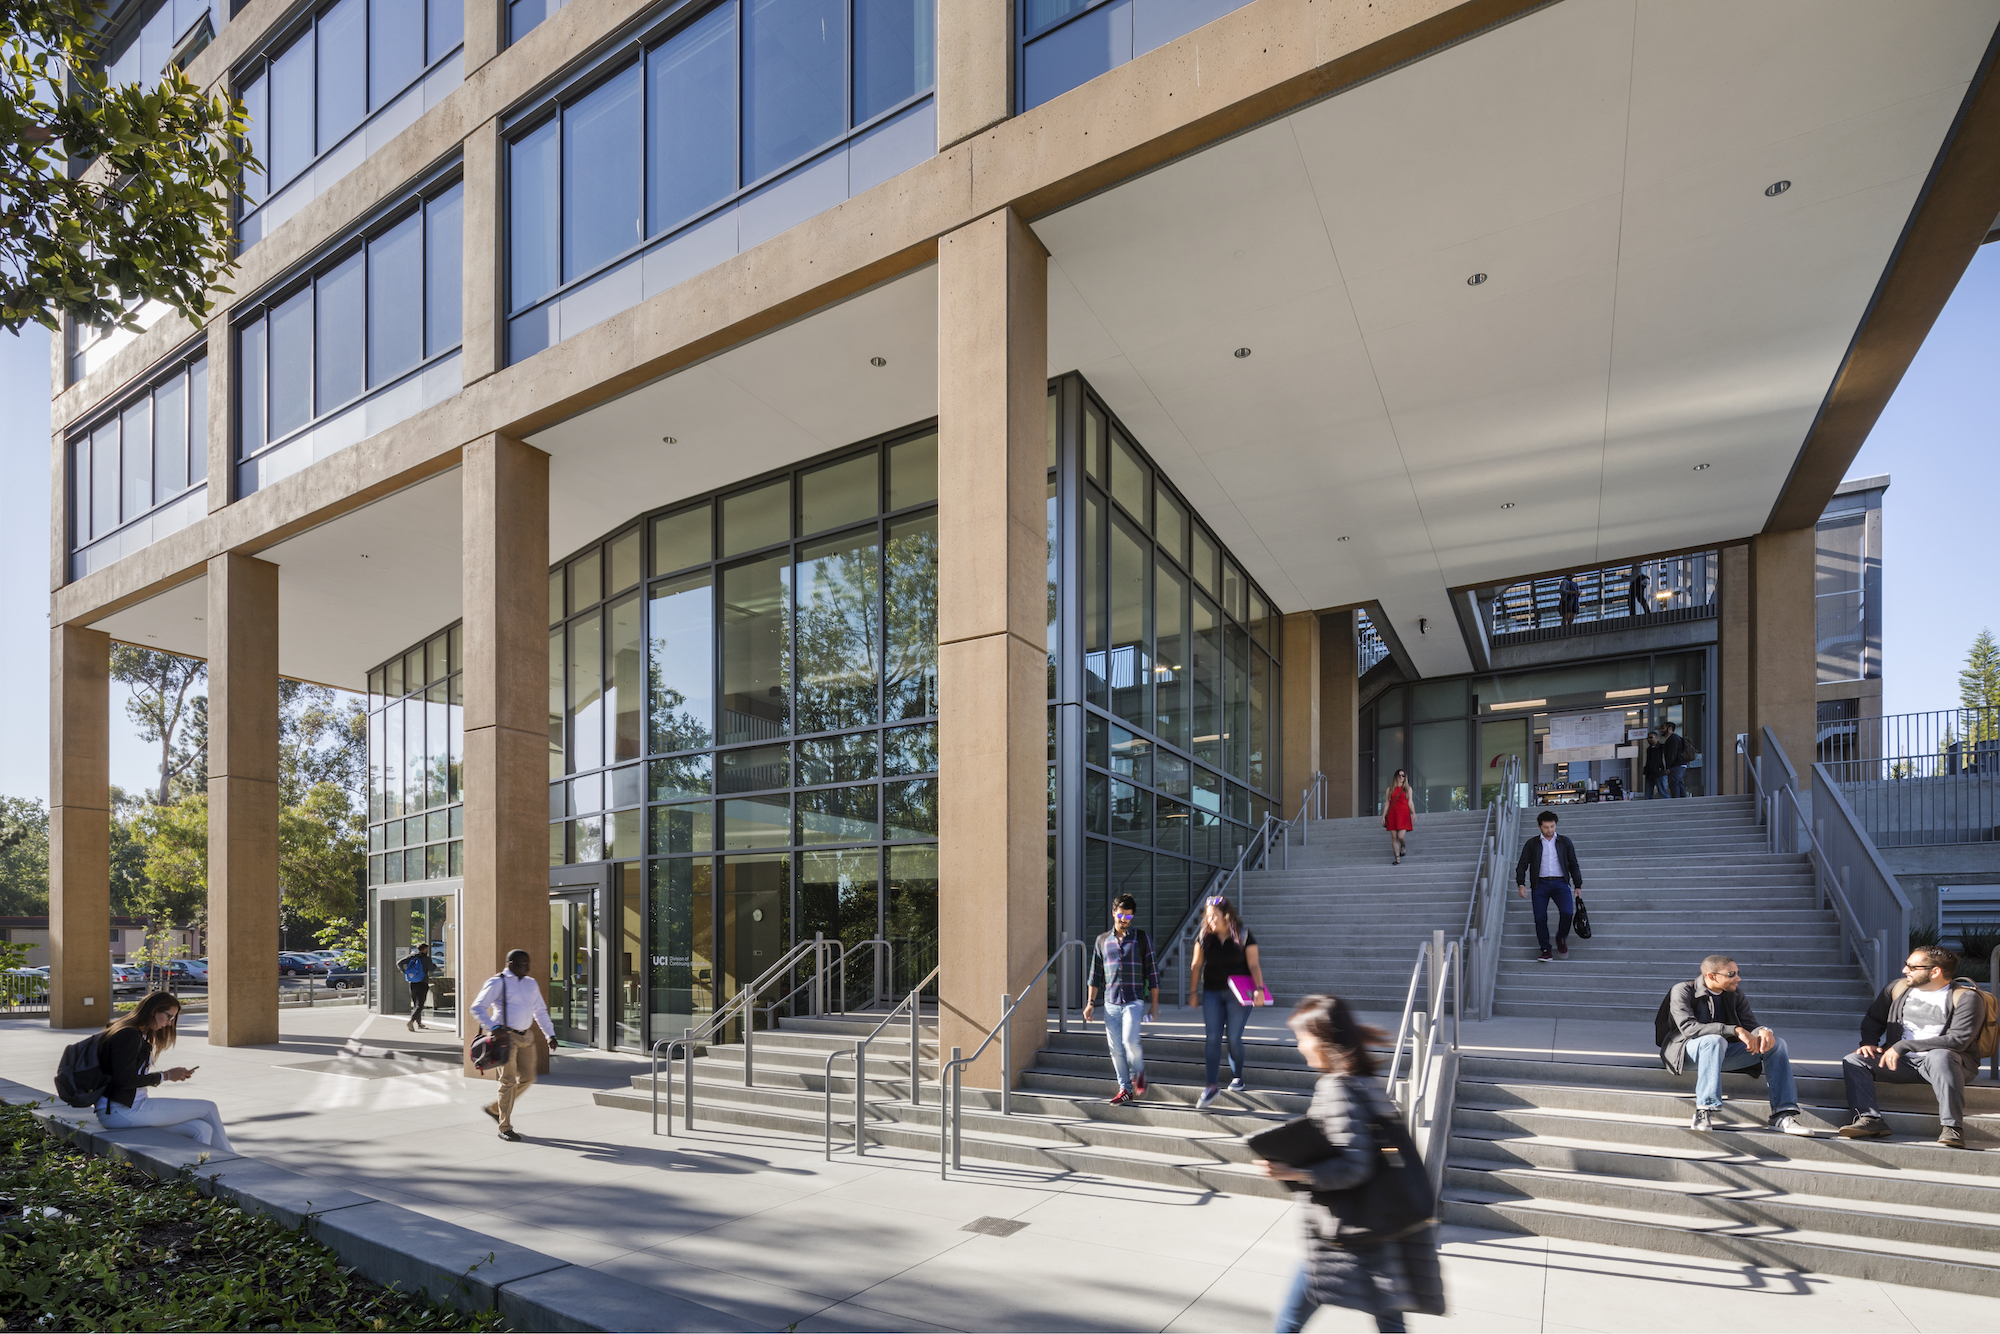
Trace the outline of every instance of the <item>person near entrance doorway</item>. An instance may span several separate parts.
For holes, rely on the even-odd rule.
[[[1647,594],[1649,579],[1641,566],[1634,564],[1630,569],[1627,588],[1627,615],[1634,617],[1640,617],[1645,615],[1648,609]]]
[[[1722,1106],[1721,1077],[1726,1070],[1764,1075],[1770,1110],[1769,1127],[1789,1135],[1810,1136],[1812,1132],[1800,1120],[1796,1087],[1785,1042],[1768,1027],[1759,1026],[1748,998],[1740,988],[1740,965],[1726,955],[1714,954],[1701,961],[1699,979],[1674,985],[1656,1013],[1656,1040],[1663,1064],[1676,1075],[1683,1073],[1687,1057],[1693,1056],[1696,1068],[1696,1094],[1691,1129],[1701,1132],[1713,1131],[1713,1114]]]
[[[1406,851],[1406,836],[1413,828],[1411,788],[1406,772],[1399,768],[1395,773],[1384,799],[1384,826],[1390,835],[1392,847],[1392,865],[1399,864]]]
[[[1940,1127],[1937,1143],[1951,1148],[1968,1149],[1963,1132],[1964,1084],[1978,1073],[1977,1039],[1988,1020],[1985,995],[1968,979],[1955,978],[1959,956],[1940,945],[1914,948],[1907,957],[1902,979],[1885,988],[1872,1003],[1860,1026],[1861,1045],[1843,1059],[1842,1069],[1852,1121],[1838,1132],[1845,1138],[1888,1138],[1891,1132],[1879,1111],[1874,1086],[1878,1082],[1929,1083],[1936,1094]]]
[[[1538,835],[1527,839],[1517,860],[1516,875],[1519,896],[1529,898],[1531,874],[1533,878],[1533,910],[1541,963],[1568,956],[1568,940],[1575,913],[1574,891],[1582,890],[1582,878],[1572,840],[1557,833],[1558,817],[1555,811],[1545,809],[1538,815]],[[1554,899],[1559,915],[1552,954],[1547,905]]]
[[[538,1060],[530,1026],[539,1026],[552,1049],[559,1046],[539,984],[529,976],[531,957],[526,950],[517,949],[509,952],[506,969],[487,980],[470,1008],[474,1019],[487,1034],[505,1037],[508,1054],[499,1071],[499,1091],[496,1100],[482,1109],[498,1122],[500,1139],[517,1142],[521,1137],[513,1130],[512,1111],[521,1093],[535,1082]]]
[[[430,948],[426,943],[418,942],[412,946],[410,953],[397,963],[408,985],[411,997],[411,1011],[406,1027],[411,1030],[424,1030],[423,1013],[429,998],[430,981],[438,969]]]
[[[1210,1106],[1219,1094],[1218,1073],[1226,1030],[1231,1092],[1244,1092],[1245,1051],[1242,1037],[1250,1006],[1272,1004],[1261,973],[1258,944],[1227,897],[1218,895],[1205,900],[1201,929],[1190,965],[1190,996],[1203,1013],[1205,1029],[1205,1087],[1196,1104],[1198,1110]]]
[[[1572,575],[1566,574],[1560,582],[1558,592],[1558,608],[1561,627],[1567,628],[1571,626],[1580,612],[1581,598],[1581,587]]]
[[[1113,905],[1114,929],[1099,936],[1093,946],[1088,981],[1089,992],[1082,1014],[1086,1024],[1092,1021],[1094,1004],[1103,1003],[1108,1044],[1120,1090],[1109,1101],[1122,1105],[1146,1093],[1141,1024],[1146,1019],[1158,1022],[1158,974],[1154,950],[1148,934],[1134,926],[1137,904],[1132,894],[1119,894]]]
[[[1683,778],[1691,758],[1691,748],[1684,737],[1680,735],[1676,724],[1670,721],[1660,724],[1662,760],[1666,775],[1668,795],[1674,798],[1684,798],[1688,795]]]
[[[1666,766],[1659,732],[1655,729],[1647,732],[1645,740],[1642,768],[1647,799],[1665,799],[1669,795],[1666,786]]]

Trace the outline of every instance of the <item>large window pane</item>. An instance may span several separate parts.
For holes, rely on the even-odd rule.
[[[1081,566],[1083,587],[1082,597],[1084,693],[1087,701],[1099,707],[1108,707],[1110,693],[1104,606],[1104,503],[1096,491],[1086,485],[1082,497],[1083,523]]]
[[[789,799],[784,793],[764,797],[734,798],[721,802],[723,847],[730,850],[786,847],[792,843]]]
[[[121,413],[123,450],[122,470],[124,499],[123,516],[128,520],[146,512],[152,506],[152,406],[150,397],[143,397]]]
[[[425,238],[425,318],[427,355],[437,356],[462,342],[463,226],[463,186],[456,184],[428,202]]]
[[[654,807],[651,814],[651,851],[656,854],[668,854],[712,851],[714,846],[712,804],[706,802]]]
[[[649,53],[648,234],[671,228],[731,192],[736,186],[736,155],[732,135],[718,129],[734,125],[737,112],[736,6],[725,3]]]
[[[564,280],[580,277],[643,240],[642,219],[643,143],[641,70],[635,64],[564,110],[563,192]]]
[[[558,168],[560,157],[559,120],[552,119],[509,147],[509,184],[510,309],[521,309],[559,285],[561,220]]]
[[[422,215],[413,214],[369,243],[368,301],[368,382],[371,388],[406,372],[422,359],[422,322],[419,317],[423,272]]]
[[[881,642],[880,627],[879,547],[875,525],[801,549],[797,572],[797,730],[805,733],[846,729],[877,721],[877,647]]]
[[[1271,783],[1266,761],[1269,735],[1267,705],[1270,695],[1270,660],[1262,650],[1252,647],[1249,654],[1250,666],[1248,698],[1248,729],[1245,741],[1249,782],[1252,787],[1269,790]]]
[[[879,491],[878,454],[870,452],[806,472],[800,478],[799,490],[800,534],[810,534],[859,522],[875,515],[879,509]]]
[[[937,639],[938,545],[937,516],[934,512],[898,520],[888,526],[885,588],[887,642],[884,664],[885,711],[890,721],[937,714]]]
[[[798,938],[809,939],[817,932],[841,941],[846,949],[846,984],[849,1004],[867,1004],[875,998],[878,986],[889,987],[892,979],[877,976],[882,964],[879,951],[862,946],[877,935],[880,924],[880,852],[874,848],[842,851],[804,853],[800,857],[798,892],[799,907]]]
[[[426,724],[425,778],[427,803],[433,807],[443,806],[450,798],[449,706],[445,698],[445,687],[441,684],[430,689],[424,708]]]
[[[899,782],[891,782],[883,784],[884,837],[889,840],[935,838],[938,832],[937,813],[937,778],[925,778]]]
[[[640,597],[635,594],[613,604],[610,609],[607,670],[606,735],[607,763],[638,758],[642,752],[643,653]]]
[[[602,648],[602,612],[595,612],[576,621],[570,628],[569,676],[571,691],[570,718],[575,770],[591,770],[605,763],[603,747]]]
[[[428,40],[427,61],[434,63],[464,43],[465,5],[457,0],[428,0]]]
[[[392,100],[422,72],[425,64],[424,6],[414,0],[370,0],[369,45],[370,49],[369,88],[370,108],[380,108]],[[463,4],[447,0],[432,0],[431,10],[457,10],[462,28]]]
[[[204,357],[192,363],[188,376],[188,408],[189,438],[188,479],[190,484],[205,481],[207,473],[208,419],[208,360]]]
[[[366,267],[363,253],[358,251],[319,278],[316,313],[317,413],[324,413],[360,395],[366,387]]]
[[[1185,631],[1186,581],[1164,558],[1156,559],[1154,593],[1156,658],[1154,671],[1155,691],[1155,731],[1164,741],[1185,749],[1189,744],[1189,669]]]
[[[872,841],[878,837],[877,789],[872,783],[858,786],[816,789],[797,793],[798,842],[806,845]]]
[[[269,156],[263,159],[268,169],[268,190],[274,190],[289,182],[315,157],[314,114],[314,33],[309,29],[272,62],[269,80]]]
[[[866,732],[798,742],[798,781],[801,786],[871,779],[877,775],[877,733]],[[901,770],[897,772],[925,772],[935,768],[934,763],[921,768]]]
[[[1058,670],[1060,658],[1060,569],[1063,555],[1060,540],[1059,487],[1055,477],[1051,476],[1047,483],[1045,522],[1046,546],[1046,617],[1047,697],[1053,700],[1059,696]],[[1056,396],[1051,395],[1049,400],[1053,405]]]
[[[262,447],[266,439],[267,348],[265,323],[261,319],[248,325],[239,332],[237,341],[238,397],[237,407],[240,435],[240,456],[246,457]]]
[[[244,174],[241,179],[242,191],[247,207],[261,201],[269,192],[269,174],[271,170],[269,117],[266,99],[268,90],[265,69],[260,66],[256,74],[242,85],[239,95],[245,105],[248,123],[247,141],[257,161],[263,165],[264,171]]]
[[[548,714],[549,777],[555,778],[566,773],[566,711],[564,629],[558,626],[550,635],[548,666]]]
[[[725,750],[717,756],[716,788],[719,793],[750,792],[791,787],[790,751],[786,744]]]
[[[343,0],[321,15],[318,25],[318,150],[330,150],[362,121],[366,114],[368,101],[367,46],[367,17],[365,0]]]
[[[1410,726],[1410,781],[1413,789],[1415,809],[1420,813],[1469,809],[1470,793],[1467,776],[1468,722],[1459,721],[1423,723]]]
[[[728,569],[722,574],[721,679],[720,742],[730,744],[784,736],[791,730],[790,681],[789,553],[782,552]]]
[[[938,911],[937,847],[933,845],[887,849],[887,885],[883,932],[892,945],[895,973],[890,990],[903,995],[937,965]],[[935,994],[936,984],[932,983],[926,994]]]
[[[276,439],[303,425],[312,417],[311,387],[312,373],[311,322],[312,292],[308,286],[269,312],[269,405],[270,437]]]
[[[712,560],[711,508],[704,504],[694,508],[659,517],[652,522],[653,548],[652,574],[659,575]]]
[[[404,810],[412,812],[424,810],[427,806],[424,757],[425,707],[421,698],[411,697],[403,703],[404,721],[402,760]],[[420,820],[405,825],[406,842],[419,842],[422,838]]]
[[[741,137],[744,159],[742,178],[747,184],[789,163],[841,134],[846,125],[846,0],[747,0],[743,49],[744,88]]]
[[[1196,593],[1191,600],[1190,673],[1192,749],[1196,757],[1206,763],[1220,767],[1222,763],[1223,689],[1221,624],[1217,611],[1205,596]]]
[[[714,628],[710,574],[705,570],[654,587],[651,596],[649,683],[652,751],[670,752],[702,748],[712,744]]]
[[[1224,629],[1225,644],[1226,700],[1224,738],[1226,744],[1227,772],[1241,781],[1248,774],[1248,635],[1232,623]]]
[[[648,1009],[652,1040],[677,1035],[714,1009],[714,995],[712,862],[708,858],[653,861],[649,869],[650,976]]]
[[[188,485],[188,430],[186,378],[177,374],[154,392],[153,399],[153,436],[154,442],[153,499],[156,504],[177,494]]]
[[[1149,638],[1147,631],[1148,575],[1151,564],[1149,544],[1122,519],[1114,519],[1110,527],[1109,598],[1111,645],[1109,668],[1113,712],[1140,727],[1148,727],[1151,721],[1148,703],[1151,668]]]
[[[935,0],[854,0],[854,122],[861,123],[934,83],[933,65]]]
[[[730,556],[787,540],[791,535],[790,479],[784,478],[725,498],[722,502],[722,555]]]
[[[724,1000],[761,975],[779,958],[790,945],[790,883],[791,857],[785,853],[722,859],[718,920],[723,947],[723,995]]]

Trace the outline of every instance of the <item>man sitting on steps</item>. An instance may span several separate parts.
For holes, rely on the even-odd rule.
[[[1765,1076],[1771,1112],[1770,1127],[1789,1135],[1810,1136],[1813,1132],[1802,1124],[1786,1044],[1767,1027],[1759,1026],[1747,996],[1740,989],[1740,966],[1726,955],[1714,954],[1703,959],[1699,979],[1674,985],[1662,1002],[1656,1016],[1656,1040],[1663,1064],[1677,1075],[1684,1073],[1685,1058],[1692,1054],[1696,1067],[1696,1104],[1690,1128],[1702,1132],[1713,1131],[1713,1114],[1721,1105],[1721,1077],[1725,1070]]]
[[[1842,1069],[1852,1121],[1839,1132],[1848,1138],[1885,1138],[1892,1134],[1878,1110],[1874,1087],[1875,1082],[1930,1083],[1937,1096],[1940,1124],[1939,1145],[1966,1149],[1962,1126],[1965,1082],[1977,1074],[1976,1040],[1987,1017],[1987,999],[1972,982],[1954,977],[1959,956],[1941,946],[1923,946],[1909,951],[1902,979],[1880,992],[1861,1021],[1859,1049],[1844,1058]]]

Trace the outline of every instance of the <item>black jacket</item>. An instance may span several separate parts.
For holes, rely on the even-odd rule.
[[[1656,1041],[1660,1042],[1662,1063],[1677,1075],[1683,1072],[1686,1046],[1694,1038],[1719,1034],[1735,1042],[1737,1027],[1753,1033],[1760,1027],[1746,994],[1740,989],[1722,992],[1711,991],[1699,977],[1671,988],[1656,1018]],[[1761,1074],[1761,1063],[1746,1073]]]
[[[1950,997],[1944,1033],[1937,1038],[1915,1039],[1904,1037],[1903,1016],[1908,988],[1903,982],[1894,983],[1880,992],[1865,1014],[1860,1026],[1861,1045],[1891,1047],[1901,1051],[1944,1049],[1958,1052],[1976,1068],[1978,1058],[1970,1052],[1984,1005],[1977,986],[1963,979],[1953,981],[1950,990],[1959,994]]]
[[[435,975],[440,971],[433,957],[427,949],[415,951],[410,955],[398,960],[396,966],[399,973],[403,971],[403,966],[411,956],[420,959],[424,972],[424,984],[428,984]]]
[[[1527,840],[1516,863],[1516,885],[1528,885],[1539,878],[1541,851],[1541,838],[1539,833]],[[1582,889],[1583,883],[1573,844],[1567,836],[1556,834],[1555,840],[1559,861],[1566,879],[1577,889]]]
[[[1687,741],[1676,731],[1665,736],[1660,745],[1660,749],[1664,768],[1670,769],[1687,764],[1689,760]]]
[[[146,1034],[135,1028],[126,1028],[104,1038],[100,1045],[99,1062],[108,1079],[102,1095],[108,1100],[129,1108],[134,1100],[134,1090],[140,1087],[158,1087],[162,1082],[162,1074],[148,1070],[152,1054],[151,1041]]]
[[[1655,739],[1647,743],[1643,764],[1643,774],[1649,778],[1663,776],[1667,768],[1664,745],[1662,741]]]

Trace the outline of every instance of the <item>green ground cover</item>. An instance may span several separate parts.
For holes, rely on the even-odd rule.
[[[0,1107],[0,1328],[8,1331],[131,1330],[487,1330],[504,1328],[496,1310],[468,1314],[421,1295],[380,1287],[343,1268],[333,1250],[275,1222],[201,1195],[189,1181],[161,1181],[128,1164],[91,1157],[56,1140],[23,1106]]]

